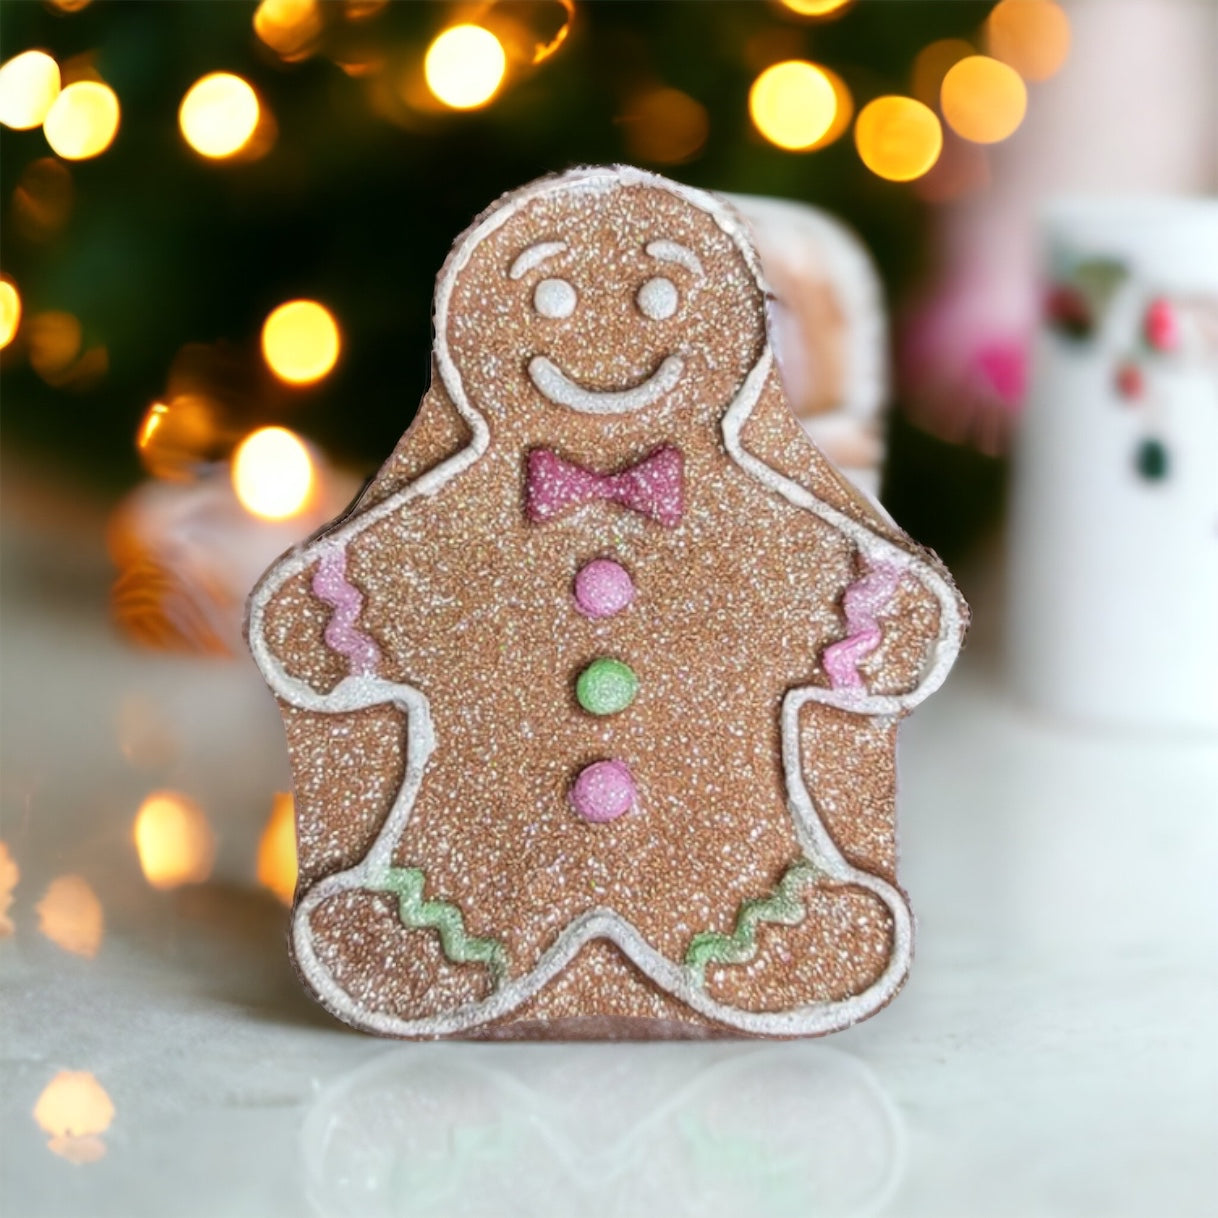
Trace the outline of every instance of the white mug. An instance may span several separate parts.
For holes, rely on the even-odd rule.
[[[1044,212],[1048,278],[1045,311],[1033,362],[1032,388],[1016,451],[1009,568],[1008,671],[1018,693],[1040,709],[1082,721],[1218,733],[1218,200],[1177,198],[1060,200]]]

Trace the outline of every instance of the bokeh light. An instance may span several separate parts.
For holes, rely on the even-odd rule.
[[[440,102],[454,109],[472,109],[485,104],[491,100],[501,85],[506,71],[507,61],[503,46],[492,32],[476,24],[460,24],[447,29],[437,36],[427,50],[424,61],[424,74],[429,90]]]
[[[709,118],[706,108],[698,101],[680,90],[665,87],[650,90],[635,99],[622,120],[625,141],[630,158],[636,161],[664,164],[680,164],[696,156],[706,143],[709,131]]]
[[[830,145],[848,131],[854,115],[854,100],[849,88],[845,81],[833,70],[823,65],[817,65],[832,87],[835,95],[835,109],[833,118],[829,126],[821,137],[808,147],[805,151],[815,151]]]
[[[984,27],[987,49],[993,57],[1011,66],[1026,80],[1040,82],[1050,78],[1061,69],[1069,55],[1071,36],[1068,14],[1053,0],[1001,0],[990,13]]]
[[[32,315],[26,325],[26,340],[29,364],[41,378],[55,385],[77,360],[82,348],[83,332],[80,320],[70,313],[58,310],[50,310]]]
[[[65,159],[79,160],[97,156],[110,146],[119,128],[120,108],[116,95],[106,84],[91,80],[82,80],[70,84],[59,93],[46,116],[43,125],[45,137],[53,150]]]
[[[935,163],[942,149],[943,133],[938,118],[928,107],[912,98],[890,95],[871,100],[859,113],[855,126],[855,143],[863,163],[879,177],[897,182],[911,181],[926,173]]]
[[[767,67],[754,81],[749,93],[749,111],[756,128],[767,140],[784,149],[794,151],[810,150],[832,126],[837,108],[837,96],[831,81],[818,66],[801,60],[790,60]]]
[[[946,122],[962,138],[981,144],[996,143],[1009,137],[1020,125],[1026,112],[1027,92],[1022,79],[1012,67],[988,56],[974,55],[958,61],[945,75],[941,89],[941,107]]]
[[[204,156],[215,159],[231,157],[247,146],[258,127],[261,110],[258,98],[251,86],[241,77],[229,73],[217,72],[203,77],[193,85],[184,97],[179,110],[179,124],[183,135],[192,148]]]
[[[75,200],[75,187],[72,173],[68,166],[54,156],[44,156],[33,161],[25,167],[13,192],[13,217],[16,228],[26,240],[44,242],[56,236],[63,228],[71,216]]]
[[[153,476],[173,480],[186,480],[194,476],[209,457],[216,444],[218,428],[212,403],[205,396],[193,394],[180,394],[165,402],[155,402],[146,412],[137,433],[136,444],[141,463]]]
[[[134,837],[141,868],[149,884],[158,889],[170,889],[183,885],[203,882],[211,873],[215,855],[215,842],[211,827],[201,807],[183,794],[172,791],[159,791],[150,795],[138,809],[134,826]]]
[[[20,879],[20,871],[5,842],[0,841],[0,939],[13,934],[15,927],[8,914],[13,902],[15,889]]]
[[[949,69],[962,59],[974,55],[976,51],[972,44],[962,39],[952,38],[937,40],[924,47],[915,58],[911,74],[911,95],[932,109],[938,109],[942,82]]]
[[[55,1075],[39,1095],[33,1110],[34,1121],[49,1136],[47,1145],[55,1153],[76,1164],[95,1162],[105,1154],[105,1146],[100,1137],[109,1127],[115,1115],[114,1104],[96,1077],[88,1071],[64,1071]]]
[[[320,379],[332,370],[339,356],[341,344],[340,333],[333,315],[320,303],[310,300],[295,300],[279,306],[267,317],[262,329],[261,342],[264,357],[272,372],[282,380],[294,385],[310,384]]]
[[[264,427],[247,436],[236,449],[232,462],[232,481],[237,496],[243,507],[254,515],[267,520],[282,520],[297,514],[307,506],[312,494],[314,482],[313,462],[305,445],[294,433],[284,427]]]
[[[65,951],[87,958],[95,957],[101,945],[104,932],[104,916],[101,902],[88,882],[80,875],[63,875],[54,879],[36,907],[41,933]]]
[[[257,877],[260,883],[271,891],[284,905],[292,903],[297,877],[297,856],[295,830],[294,802],[291,793],[279,792],[274,796],[270,815],[259,843],[257,862]]]
[[[834,14],[845,8],[852,0],[780,0],[783,6],[797,15],[808,17],[820,17]]]
[[[20,326],[22,311],[22,304],[19,292],[14,282],[5,277],[0,279],[0,350],[9,345],[16,335]]]
[[[287,61],[297,61],[308,57],[314,50],[323,28],[323,19],[318,0],[262,0],[254,14],[253,25],[257,37],[281,58]]]
[[[30,50],[17,55],[0,66],[0,123],[13,129],[24,130],[36,128],[42,123],[60,92],[60,72],[58,64],[52,57],[40,51]]]

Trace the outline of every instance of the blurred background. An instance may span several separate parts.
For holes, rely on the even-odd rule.
[[[961,674],[909,730],[905,823],[913,894],[923,912],[924,998],[902,999],[930,1054],[920,1073],[882,1033],[847,1033],[852,1065],[812,1059],[821,1097],[894,1092],[866,1120],[882,1126],[883,1172],[863,1199],[835,1193],[852,1150],[840,1147],[813,1173],[830,1212],[1131,1213],[1166,1186],[1152,1171],[1124,1209],[1099,1185],[1100,1161],[1080,1152],[1016,1194],[1015,1209],[986,1205],[935,1146],[982,1135],[954,1123],[955,1090],[907,1173],[900,1129],[936,1087],[931,1061],[959,1048],[947,1029],[993,1018],[967,1008],[954,969],[979,968],[979,1003],[1011,996],[986,970],[1011,954],[1038,996],[1068,947],[1109,959],[1213,942],[1218,910],[1182,881],[1158,918],[1100,915],[1119,897],[1078,883],[1071,859],[1107,849],[1106,875],[1211,865],[1218,796],[1218,7],[1214,0],[494,0],[473,4],[368,0],[8,0],[0,6],[0,336],[3,683],[0,938],[19,996],[12,1144],[33,1147],[11,1184],[15,1213],[130,1213],[134,1158],[101,1196],[46,1163],[96,1163],[124,1142],[123,1111],[145,1129],[174,1107],[149,1088],[153,1068],[203,1104],[190,1136],[237,1154],[216,1132],[247,1093],[251,1059],[265,1059],[260,1087],[305,1107],[318,1085],[284,1046],[284,1023],[336,1078],[359,1060],[315,1040],[329,1025],[298,998],[277,940],[295,876],[292,810],[278,718],[239,641],[244,595],[266,563],[343,509],[407,427],[429,379],[431,286],[455,236],[501,192],[574,164],[624,161],[740,197],[787,315],[775,338],[793,407],[812,436],[911,533],[951,562],[977,616]],[[1164,1213],[1197,1213],[1201,1133],[1214,1130],[1213,1051],[1187,1090],[1161,1135],[1185,1155]],[[975,1046],[969,1078],[1033,1078],[1041,1027],[1015,1029],[1009,1058]],[[175,1055],[182,1025],[237,1044],[210,1085]],[[1174,972],[1188,1021],[1214,1012],[1212,972],[1195,1002],[1199,965]],[[172,1173],[147,1193],[164,1212],[238,1212],[227,1200],[183,1204]],[[1113,1098],[1083,1087],[1069,1119],[1085,1129]],[[1081,997],[1071,1017],[1082,1035],[1108,1019]],[[1147,845],[1147,806],[1180,818]],[[1045,1127],[1028,1117],[1013,1143],[1033,1154]],[[292,1212],[288,1189],[241,1212]],[[147,1015],[143,1059],[119,1033]],[[1052,1079],[1026,1111],[1059,1111]],[[1148,1131],[1135,1122],[1110,1134],[1142,1147]],[[1120,1016],[1132,1037],[1150,1015],[1140,1007]],[[723,1191],[744,1214],[758,1195]]]

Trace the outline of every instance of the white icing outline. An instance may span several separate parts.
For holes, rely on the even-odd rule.
[[[566,251],[569,247],[565,241],[536,242],[521,252],[514,261],[509,271],[509,279],[518,280],[530,271],[550,258]]]
[[[779,1012],[752,1012],[715,1001],[696,980],[690,967],[661,955],[622,915],[607,909],[588,910],[567,925],[529,973],[504,982],[486,998],[437,1015],[408,1019],[363,1007],[335,981],[316,954],[309,916],[324,901],[343,892],[371,890],[390,867],[436,741],[428,702],[421,690],[373,675],[346,677],[325,695],[290,674],[271,651],[264,632],[266,606],[288,580],[308,569],[326,549],[341,547],[415,498],[430,496],[476,461],[489,445],[487,421],[471,405],[447,345],[449,307],[455,282],[477,246],[528,204],[555,191],[601,193],[640,185],[670,192],[708,214],[738,246],[761,291],[766,290],[760,264],[744,223],[727,205],[708,194],[627,166],[577,170],[533,183],[506,197],[467,232],[440,271],[435,298],[436,364],[445,391],[472,433],[469,445],[385,499],[361,511],[358,505],[331,530],[290,552],[270,568],[251,594],[247,630],[251,651],[273,692],[290,706],[317,713],[337,714],[390,704],[406,714],[406,751],[402,784],[371,847],[359,864],[316,881],[294,904],[291,935],[298,966],[321,1001],[346,1022],[389,1036],[432,1037],[458,1034],[504,1017],[541,991],[591,940],[609,939],[655,984],[706,1018],[747,1034],[779,1036],[815,1035],[843,1028],[883,1006],[904,982],[912,950],[912,921],[905,899],[895,886],[848,863],[817,814],[802,773],[799,710],[809,701],[883,719],[909,711],[941,685],[961,645],[964,623],[954,590],[932,565],[824,502],[744,449],[740,433],[759,399],[774,362],[768,337],[761,355],[721,420],[726,451],[745,471],[796,506],[805,509],[850,539],[869,562],[893,562],[926,587],[940,605],[940,623],[931,661],[916,688],[902,695],[873,695],[863,691],[804,686],[788,691],[781,706],[782,756],[790,812],[798,840],[809,862],[829,881],[870,890],[887,907],[893,919],[893,948],[884,971],[866,990],[837,1002],[816,1002]]]
[[[668,240],[656,240],[648,243],[645,247],[646,254],[658,260],[675,263],[700,276],[704,276],[704,270],[700,260],[694,252],[682,244]]]
[[[540,394],[552,403],[584,413],[603,414],[633,413],[649,406],[673,388],[684,371],[685,361],[677,354],[666,357],[652,375],[636,385],[620,390],[593,391],[571,380],[550,358],[539,355],[530,360],[527,371],[530,379]]]

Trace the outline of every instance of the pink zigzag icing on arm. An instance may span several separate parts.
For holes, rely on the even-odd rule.
[[[858,664],[880,644],[882,634],[876,617],[884,611],[895,592],[902,575],[902,569],[894,564],[876,563],[866,574],[848,586],[843,597],[846,621],[847,637],[825,648],[821,657],[833,689],[863,689],[864,681],[858,670]]]
[[[346,548],[335,548],[323,552],[312,582],[312,590],[316,596],[335,610],[324,632],[325,641],[330,648],[348,658],[351,675],[369,675],[375,673],[380,663],[380,652],[375,642],[355,625],[365,601],[362,593],[346,579]]]

